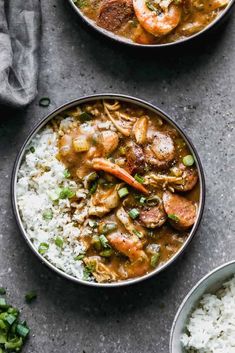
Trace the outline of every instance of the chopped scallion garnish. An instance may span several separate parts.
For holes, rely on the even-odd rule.
[[[108,241],[104,234],[101,234],[99,237],[100,242],[101,244],[104,248],[108,248],[109,246]]]
[[[63,173],[65,178],[68,178],[72,175],[70,173],[67,169],[63,171],[65,172]]]
[[[80,121],[83,122],[89,121],[92,120],[92,115],[86,112],[82,112],[79,116]]]
[[[192,166],[194,163],[194,157],[191,155],[185,155],[187,156],[183,157],[183,164],[186,166]]]
[[[160,257],[160,253],[157,253],[153,255],[152,254],[150,262],[152,267],[156,267],[159,261]]]
[[[27,337],[27,336],[29,333],[30,332],[29,328],[21,324],[18,324],[16,328],[17,333],[22,337],[24,338]]]
[[[118,193],[119,197],[122,198],[129,194],[129,192],[127,188],[125,187],[120,189],[119,188]]]
[[[6,289],[2,287],[0,287],[0,295],[2,295],[6,294]]]
[[[113,254],[113,250],[111,249],[105,249],[107,250],[102,250],[104,251],[100,252],[100,256],[105,257],[109,257]]]
[[[137,174],[136,173],[134,177],[136,181],[142,184],[143,182],[144,184],[144,178],[141,176]]]
[[[169,218],[174,221],[177,222],[179,221],[179,217],[177,215],[173,214],[168,214],[168,218]]]
[[[56,247],[57,246],[61,248],[63,247],[63,239],[61,237],[56,237],[55,240]]]
[[[83,259],[85,256],[85,254],[80,254],[75,257],[74,258],[75,261],[79,261]]]
[[[137,234],[137,237],[141,239],[141,237],[142,239],[144,235],[142,235],[144,234],[136,230],[135,230],[133,231],[136,236]]]
[[[49,106],[51,102],[49,97],[42,97],[39,101],[39,105],[42,107],[48,107]]]
[[[34,153],[35,151],[35,150],[34,146],[31,146],[29,150],[30,150],[31,153]]]
[[[138,210],[135,208],[134,208],[129,211],[129,215],[132,219],[136,219],[139,215],[140,214]]]
[[[51,210],[46,210],[48,211],[44,211],[42,215],[44,220],[51,220],[53,218],[53,214]]]
[[[145,197],[141,197],[139,201],[139,202],[141,205],[145,204],[146,198]]]
[[[42,255],[44,255],[48,249],[49,248],[49,244],[44,242],[40,243],[38,250],[38,252]]]
[[[29,303],[30,303],[37,298],[37,294],[36,291],[28,291],[30,292],[26,293],[25,298],[26,302]]]
[[[59,196],[60,199],[64,199],[71,198],[75,196],[75,194],[71,189],[66,187],[67,188],[63,188],[60,193]]]

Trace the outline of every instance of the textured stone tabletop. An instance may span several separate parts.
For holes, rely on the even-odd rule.
[[[235,136],[234,132],[235,62],[235,24],[234,17],[208,42],[191,49],[163,55],[159,52],[143,54],[112,45],[84,29],[66,1],[42,0],[43,24],[43,36],[38,98],[23,112],[1,111],[0,126],[0,151],[1,155],[0,170],[0,286],[7,287],[9,302],[23,309],[23,314],[32,329],[31,337],[24,349],[24,353],[137,353],[168,353],[169,334],[173,318],[180,303],[189,290],[202,276],[215,267],[235,257],[234,212],[234,144]],[[25,243],[15,223],[10,203],[10,181],[14,160],[21,145],[32,128],[43,116],[66,101],[93,92],[110,92],[134,95],[154,103],[170,114],[189,135],[197,148],[205,170],[207,195],[203,220],[195,238],[181,259],[159,276],[140,284],[121,289],[103,290],[76,285],[58,277],[40,263]],[[31,289],[37,290],[38,298],[30,306],[24,303],[24,294]],[[38,100],[43,96],[51,97],[51,105],[47,108],[39,107]]]

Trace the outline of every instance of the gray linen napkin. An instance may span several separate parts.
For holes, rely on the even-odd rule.
[[[40,33],[41,13],[40,0],[0,0],[0,103],[17,108],[23,107],[31,102],[35,97],[37,93],[37,81],[39,61],[39,51]]]

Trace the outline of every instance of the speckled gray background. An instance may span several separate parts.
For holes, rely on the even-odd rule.
[[[235,87],[234,83],[235,45],[235,22],[233,17],[220,33],[216,33],[210,42],[189,50],[163,56],[160,52],[141,55],[137,52],[132,53],[123,48],[113,46],[83,29],[66,1],[42,0],[43,22],[43,32],[42,51],[38,98],[29,108],[19,113],[1,109],[0,126],[0,149],[1,153],[0,172],[0,286],[7,287],[9,301],[23,309],[23,315],[28,321],[32,329],[31,337],[25,348],[24,353],[133,353],[168,352],[169,333],[176,310],[189,289],[204,275],[216,266],[234,258],[235,254],[234,219],[234,142],[235,136],[233,128]],[[107,91],[135,95],[158,105],[171,115],[191,137],[200,155],[204,166],[207,185],[207,197],[204,215],[199,231],[183,257],[164,273],[144,283],[126,288],[110,290],[99,290],[76,285],[56,276],[38,261],[24,242],[15,223],[10,203],[10,179],[14,160],[21,145],[34,124],[50,111],[66,101],[82,95]],[[24,303],[24,293],[34,288],[38,294],[37,300],[29,306]],[[38,101],[41,96],[49,96],[52,102],[49,108],[38,107]]]

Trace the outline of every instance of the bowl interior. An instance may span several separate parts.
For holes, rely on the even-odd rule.
[[[185,330],[187,322],[192,312],[197,305],[203,294],[208,293],[212,293],[219,289],[223,283],[235,274],[235,260],[216,269],[201,280],[190,292],[186,297],[180,307],[177,313],[173,324],[171,333],[170,350],[171,353],[186,353],[185,349],[182,347],[180,339]]]
[[[92,20],[87,17],[83,13],[75,3],[74,0],[68,0],[75,12],[79,15],[83,22],[87,24],[90,28],[112,40],[117,42],[131,47],[142,48],[165,48],[174,46],[174,47],[192,40],[203,34],[213,27],[218,22],[225,16],[234,4],[235,0],[231,0],[221,13],[208,25],[200,31],[188,37],[183,38],[177,41],[173,42],[158,44],[141,44],[134,42],[127,38],[118,35],[99,26]]]
[[[201,220],[205,199],[205,184],[202,166],[198,155],[194,147],[189,139],[176,123],[169,118],[167,114],[162,111],[158,108],[142,100],[136,98],[123,95],[109,94],[99,94],[96,95],[80,98],[74,101],[64,104],[46,117],[36,126],[28,137],[21,149],[17,157],[13,173],[12,184],[12,200],[14,212],[21,231],[25,239],[30,247],[38,257],[52,269],[61,275],[73,281],[85,284],[102,287],[112,287],[130,284],[138,282],[148,278],[155,274],[160,272],[170,265],[185,249],[195,234]],[[17,178],[19,169],[24,157],[27,147],[36,134],[52,119],[60,113],[77,105],[80,104],[97,100],[98,99],[116,99],[122,101],[131,103],[152,111],[160,116],[177,130],[186,142],[195,160],[199,175],[200,191],[200,195],[198,215],[197,219],[188,237],[185,242],[176,254],[169,260],[160,267],[153,271],[141,277],[113,283],[96,283],[84,281],[67,274],[54,266],[48,260],[38,253],[34,246],[28,237],[21,219],[16,197],[17,191]]]

